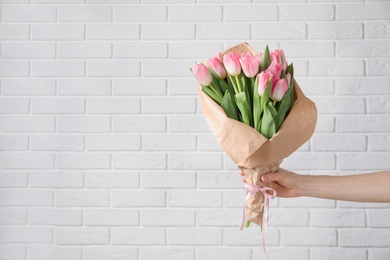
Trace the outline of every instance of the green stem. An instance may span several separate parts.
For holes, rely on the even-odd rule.
[[[238,79],[238,76],[234,76],[234,78],[235,78],[239,93],[243,92],[242,91],[240,83]]]
[[[215,87],[210,83],[209,87],[210,85],[210,87],[216,95],[217,95],[222,99],[223,98],[222,94],[218,91],[216,91]]]
[[[249,219],[247,222],[246,220],[245,227],[248,228],[250,224],[250,223]]]

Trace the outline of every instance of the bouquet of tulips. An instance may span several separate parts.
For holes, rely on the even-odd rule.
[[[263,53],[258,53],[245,42],[221,53],[202,64],[197,64],[191,69],[198,82],[198,91],[203,113],[209,126],[215,137],[225,151],[244,173],[246,181],[245,187],[247,195],[245,199],[243,218],[241,230],[244,226],[248,227],[251,222],[261,226],[263,235],[263,248],[265,244],[265,239],[268,210],[268,201],[276,196],[276,192],[268,187],[266,183],[261,182],[261,174],[277,171],[283,159],[287,157],[295,151],[310,138],[314,131],[317,118],[317,111],[314,103],[305,96],[294,79],[294,70],[292,64],[288,64],[282,50],[269,51],[268,46]]]

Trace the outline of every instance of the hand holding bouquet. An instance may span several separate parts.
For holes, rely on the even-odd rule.
[[[244,172],[246,183],[245,187],[247,194],[245,201],[244,214],[242,229],[246,218],[247,227],[251,221],[261,226],[263,234],[263,248],[265,244],[265,238],[268,209],[268,199],[276,197],[274,191],[267,187],[267,183],[261,183],[262,174],[276,171],[284,158],[289,156],[310,138],[314,131],[317,117],[317,111],[313,102],[304,96],[294,78],[294,72],[293,65],[287,63],[283,51],[279,50],[270,52],[266,46],[264,53],[259,54],[246,43],[242,43],[217,55],[203,64],[195,65],[192,70],[199,83],[198,91],[203,113],[215,137],[227,154]]]

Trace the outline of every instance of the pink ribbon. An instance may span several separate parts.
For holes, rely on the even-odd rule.
[[[275,198],[277,194],[275,190],[271,188],[267,187],[260,187],[250,184],[245,184],[245,188],[247,192],[247,197],[246,195],[245,201],[247,201],[248,200],[250,196],[254,196],[257,192],[261,192],[262,193],[264,197],[264,203],[263,201],[264,208],[263,213],[262,234],[262,241],[263,249],[266,255],[268,256],[266,252],[265,243],[266,236],[266,232],[268,213],[269,203],[269,199],[273,199]],[[243,217],[241,226],[240,230],[243,230],[245,225],[246,217],[245,210],[245,206],[244,204],[243,213]],[[272,194],[267,193],[267,191],[272,191]]]

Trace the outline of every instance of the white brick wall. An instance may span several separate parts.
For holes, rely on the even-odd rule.
[[[236,166],[224,153],[212,135],[201,113],[195,81],[187,68],[245,40],[260,52],[267,43],[271,49],[283,48],[289,62],[293,62],[298,82],[306,94],[316,102],[319,112],[317,128],[313,138],[283,163],[283,167],[305,174],[321,174],[342,175],[390,169],[390,3],[379,0],[285,0],[281,1],[265,0],[0,0],[0,260],[152,260],[264,259],[259,231],[255,228],[239,232],[244,194]],[[390,204],[345,202],[310,198],[272,200],[267,241],[269,259],[320,260],[337,259],[390,260]]]

